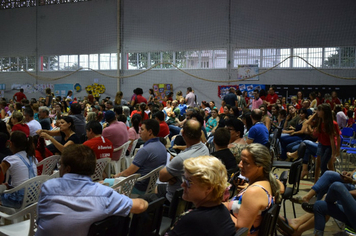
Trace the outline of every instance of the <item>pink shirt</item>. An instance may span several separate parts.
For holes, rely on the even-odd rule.
[[[113,146],[114,149],[119,147],[121,146],[129,140],[128,133],[126,126],[123,122],[115,121],[108,126],[110,127],[105,128],[102,133],[102,136],[108,139],[112,142]],[[113,155],[112,160],[116,161],[120,159],[120,156],[122,151],[121,150],[117,152],[114,152]]]
[[[252,102],[252,109],[250,110],[257,109],[261,106],[260,105],[264,104],[263,103],[263,100],[260,98],[257,99],[259,100],[253,99]]]
[[[188,107],[194,107],[195,105],[195,94],[191,92],[190,92],[185,96],[187,97],[185,97],[187,101],[186,104]]]
[[[140,134],[135,132],[137,131],[133,128],[135,127],[131,127],[130,129],[129,127],[128,134],[129,140],[135,140],[139,138],[140,138]],[[132,145],[130,145],[128,149],[130,151],[131,151]],[[139,129],[139,133],[141,129],[141,128],[140,126]]]

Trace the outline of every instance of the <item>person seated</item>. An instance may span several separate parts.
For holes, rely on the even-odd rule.
[[[10,174],[9,182],[4,184],[8,187],[6,188],[11,188],[16,187],[31,178],[37,176],[37,166],[36,168],[37,161],[35,157],[35,152],[32,138],[31,136],[27,137],[25,133],[20,131],[14,131],[10,137],[9,147],[13,155],[5,157],[1,163],[1,169],[2,173],[6,173],[8,171],[9,176]],[[8,194],[1,194],[1,205],[8,207],[19,208],[22,204],[24,196],[24,189]]]
[[[74,122],[72,118],[68,116],[64,116],[59,120],[59,124],[60,128],[59,130],[39,130],[35,132],[41,137],[47,139],[51,141],[55,148],[52,152],[53,153],[59,153],[63,152],[63,149],[68,146],[74,144],[79,144],[80,142],[79,138],[78,137],[75,132]],[[61,140],[59,142],[52,136],[61,136]]]
[[[102,184],[92,182],[91,177],[94,173],[96,165],[96,157],[94,151],[85,145],[76,144],[65,147],[60,160],[59,174],[60,172],[60,178],[51,179],[45,182],[41,188],[41,192],[38,203],[37,222],[37,236],[45,236],[49,235],[54,236],[70,235],[83,236],[88,235],[90,225],[113,215],[120,216],[127,216],[131,213],[137,214],[147,210],[148,204],[144,199],[131,199]]]
[[[87,123],[86,128],[86,136],[89,139],[82,144],[85,145],[89,147],[93,150],[95,154],[97,159],[105,158],[109,158],[111,159],[113,155],[113,147],[112,142],[108,139],[103,137],[102,134],[102,128],[101,124],[97,121],[91,121]]]
[[[300,143],[310,135],[308,135],[304,134],[310,124],[307,121],[307,109],[303,108],[299,110],[299,119],[296,125],[294,130],[292,130],[288,131],[288,135],[284,135],[280,137],[281,149],[281,154],[280,158],[284,160],[287,159],[287,151],[292,151],[293,146],[299,146]]]
[[[241,157],[241,152],[247,144],[246,143],[245,139],[243,138],[244,132],[244,125],[242,121],[238,119],[229,119],[226,123],[227,128],[230,132],[230,139],[228,147],[234,156],[238,165],[239,161],[240,163]]]
[[[50,115],[50,111],[48,107],[46,106],[40,106],[39,109],[39,122],[43,130],[51,130],[51,120],[49,116]]]
[[[215,146],[215,152],[211,153],[211,155],[217,157],[225,166],[227,170],[232,169],[237,167],[237,162],[234,155],[233,154],[228,147],[228,145],[230,141],[230,131],[226,128],[218,128],[215,133],[213,142]]]
[[[9,138],[9,137],[8,133],[0,132],[0,162],[7,156],[12,155],[12,153],[8,147],[7,146]]]
[[[271,127],[271,119],[268,113],[267,106],[266,104],[262,104],[259,108],[262,112],[262,117],[261,122],[266,126],[268,131],[270,131]]]
[[[30,134],[30,130],[27,124],[24,123],[25,121],[23,116],[21,112],[17,111],[14,111],[11,117],[11,121],[10,119],[12,125],[11,132],[18,131],[24,132],[28,137]]]
[[[184,173],[181,186],[184,188],[183,199],[193,203],[195,207],[195,210],[190,210],[180,216],[174,225],[165,235],[170,236],[177,235],[194,236],[198,235],[203,236],[208,236],[212,235],[217,236],[231,236],[235,235],[236,230],[227,209],[222,203],[223,196],[226,188],[227,178],[227,173],[225,168],[221,161],[214,157],[208,156],[201,156],[187,159],[183,163],[184,169]]]
[[[189,158],[194,157],[205,155],[209,155],[209,151],[207,147],[201,141],[201,124],[197,120],[189,119],[183,125],[182,133],[182,137],[184,140],[187,148],[176,156],[169,162],[165,168],[161,169],[159,176],[159,180],[162,182],[168,182],[168,184],[157,185],[157,193],[158,197],[165,197],[171,203],[174,193],[180,186],[182,182],[181,177],[184,172],[183,167],[183,161]]]
[[[284,231],[285,234],[289,230],[288,234],[299,235],[308,230],[315,228],[316,235],[321,235],[324,230],[325,223],[329,218],[331,216],[343,222],[348,226],[350,226],[356,229],[355,220],[356,214],[354,216],[356,204],[355,200],[356,194],[355,186],[356,182],[352,176],[356,176],[356,169],[352,172],[343,172],[342,174],[332,171],[327,171],[321,176],[308,193],[299,199],[294,199],[297,201],[302,202],[303,209],[308,212],[300,217],[292,219],[285,219],[280,217],[279,223],[280,230]],[[315,204],[310,204],[308,203],[311,199],[316,194],[317,200]],[[321,200],[326,193],[325,202]],[[334,194],[336,190],[338,194]],[[338,196],[342,198],[335,197]]]
[[[206,131],[209,137],[210,132],[211,134],[215,134],[214,133],[218,125],[219,119],[218,114],[218,110],[215,108],[211,110],[211,117],[209,117],[208,121],[206,123]]]
[[[164,113],[161,111],[157,111],[159,112],[154,113],[153,117],[159,122],[159,126],[160,126],[159,132],[157,136],[158,137],[163,137],[163,138],[170,134],[169,129],[169,128],[167,124],[164,120]]]
[[[254,143],[247,146],[241,153],[241,160],[238,166],[241,171],[241,175],[249,179],[248,187],[239,192],[240,193],[229,202],[225,203],[225,205],[231,213],[231,217],[235,223],[235,227],[238,229],[242,227],[245,227],[249,229],[249,234],[257,234],[265,212],[267,212],[274,203],[278,203],[280,200],[280,185],[271,172],[271,157],[269,151],[265,146],[258,143]]]
[[[268,145],[269,141],[269,132],[266,126],[261,122],[262,116],[262,111],[259,109],[253,109],[251,113],[251,117],[253,124],[253,125],[249,131],[248,137],[246,141],[248,145],[249,144],[254,143],[259,143],[264,145]]]
[[[144,176],[150,172],[158,167],[166,164],[167,158],[167,154],[165,146],[160,142],[157,136],[159,132],[159,124],[157,120],[149,119],[142,122],[141,130],[140,135],[141,135],[141,139],[145,142],[143,147],[139,149],[133,160],[132,164],[125,170],[115,175],[115,178],[122,176],[129,176],[136,173],[141,174],[141,176]],[[134,187],[132,191],[133,194],[144,194],[146,190],[149,183],[149,177],[147,179],[137,182]]]

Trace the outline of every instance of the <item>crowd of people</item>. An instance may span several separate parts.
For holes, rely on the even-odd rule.
[[[271,157],[268,149],[275,129],[282,129],[279,159],[292,161],[298,158],[296,150],[302,142],[306,143],[307,151],[303,159],[302,179],[309,174],[308,167],[310,158],[315,156],[315,187],[335,169],[335,161],[340,152],[340,130],[345,127],[353,127],[356,101],[352,104],[341,104],[335,91],[322,97],[320,93],[312,92],[306,98],[300,90],[289,102],[285,97],[279,98],[272,86],[267,92],[254,90],[252,100],[244,93],[231,87],[220,103],[201,101],[200,106],[192,88],[188,87],[185,96],[180,92],[167,94],[161,102],[150,89],[147,100],[141,88],[135,88],[130,100],[125,100],[120,90],[113,101],[108,97],[99,101],[90,94],[79,102],[70,90],[65,98],[54,96],[50,89],[46,89],[46,97],[28,100],[23,90],[15,94],[12,100],[0,102],[0,141],[1,181],[8,172],[11,182],[5,183],[9,187],[14,187],[37,175],[36,163],[54,154],[61,155],[60,179],[47,181],[44,185],[39,203],[39,235],[50,235],[57,226],[50,220],[52,216],[48,209],[63,209],[63,205],[69,206],[73,212],[73,227],[76,222],[76,211],[83,206],[91,217],[79,227],[85,231],[89,224],[110,215],[123,215],[145,211],[148,202],[163,196],[169,205],[177,188],[184,187],[183,199],[194,203],[194,209],[183,215],[166,235],[233,235],[240,227],[247,227],[250,234],[257,234],[264,214],[272,205],[279,202],[284,187],[271,173]],[[159,166],[166,166],[159,172],[159,181],[154,195],[144,196],[149,181],[137,182],[132,192],[146,200],[135,200],[114,195],[109,198],[110,206],[94,203],[110,191],[104,186],[92,186],[90,178],[95,160],[108,157],[115,161],[120,159],[121,151],[113,152],[129,140],[130,144],[127,154],[133,149],[138,148],[132,164],[113,177],[129,176],[138,172],[142,177]],[[328,193],[324,202],[305,206],[315,212],[315,227],[318,235],[322,235],[323,229],[322,215],[334,215],[335,196],[330,192],[343,188],[335,185],[335,190],[328,184],[326,189],[315,188],[318,195]],[[225,195],[228,188],[228,171],[238,168],[243,179],[233,182],[240,191],[229,200]],[[22,200],[24,193],[18,192],[9,196],[1,195],[1,205],[17,207]],[[296,219],[289,222],[296,234],[302,232],[300,220]],[[345,173],[336,182],[353,183],[349,173]],[[92,192],[93,206],[86,205],[83,194]],[[341,199],[336,215],[349,214],[343,212]],[[355,228],[347,216],[338,218]],[[53,189],[64,185],[69,189],[64,191]],[[346,188],[352,199],[354,188]],[[56,216],[60,222],[68,221],[65,217]],[[65,196],[76,196],[79,202]],[[356,201],[347,204],[356,206]],[[131,144],[138,139],[136,146]],[[308,197],[303,200],[308,204]]]

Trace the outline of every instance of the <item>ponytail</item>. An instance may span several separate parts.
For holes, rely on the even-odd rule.
[[[140,107],[141,113],[141,119],[142,117],[141,121],[145,120],[144,119],[146,104],[145,103],[141,103],[139,107]]]
[[[275,203],[279,203],[281,201],[281,197],[280,186],[277,180],[276,179],[276,178],[272,173],[271,171],[268,175],[268,180],[269,180],[272,192],[272,194],[274,197]]]
[[[29,156],[35,157],[35,150],[32,136],[29,136],[27,139],[27,145],[26,149],[27,157],[31,157]]]

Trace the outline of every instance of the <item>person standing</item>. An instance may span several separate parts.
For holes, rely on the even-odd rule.
[[[195,100],[196,98],[191,87],[188,87],[187,90],[187,94],[185,98],[186,105],[189,107],[195,107]]]
[[[265,103],[267,106],[268,111],[271,111],[272,107],[276,102],[278,98],[278,96],[275,92],[274,86],[273,88],[272,85],[269,89],[268,94],[266,98]]]
[[[51,89],[50,88],[46,88],[46,97],[45,104],[47,107],[51,107],[52,103],[53,97],[51,93]]]
[[[227,104],[231,106],[232,107],[238,107],[237,98],[236,94],[235,93],[235,89],[234,87],[230,87],[229,89],[229,93],[225,95],[223,99],[222,106],[225,106]]]
[[[253,93],[254,97],[254,99],[252,101],[252,110],[257,109],[263,104],[263,100],[259,97],[259,92],[256,88]]]
[[[26,95],[24,93],[24,89],[21,88],[20,91],[14,94],[13,98],[14,102],[16,99],[16,102],[21,102],[23,98],[24,99],[27,99]]]

